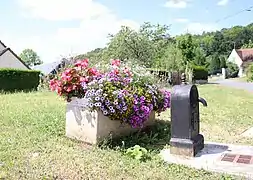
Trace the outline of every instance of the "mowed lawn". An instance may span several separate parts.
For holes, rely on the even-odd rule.
[[[191,179],[195,180],[200,179],[236,179],[234,177],[192,169],[183,166],[173,165],[169,165],[160,160],[157,152],[154,151],[150,152],[151,159],[144,162],[138,161],[124,155],[123,154],[124,147],[112,148],[108,146],[98,147],[91,147],[82,143],[71,140],[65,137],[65,102],[53,93],[49,92],[36,92],[30,93],[0,94],[0,179],[27,179],[31,180],[40,179],[67,179],[71,180],[80,179],[108,179],[112,180],[123,179],[131,180],[138,179]],[[214,85],[204,85],[199,87],[200,96],[205,97],[208,103],[208,108],[201,107],[201,128],[206,140],[213,141],[253,145],[253,140],[243,138],[239,135],[246,129],[253,125],[253,95],[245,91],[221,87]],[[157,142],[151,138],[158,137],[163,140],[163,145],[169,142],[169,125],[165,126],[157,133],[160,135],[153,135],[157,132],[150,133],[143,141],[137,139],[143,136],[126,138],[126,144],[135,144],[139,142],[151,144]],[[158,119],[169,120],[169,112],[166,112]]]

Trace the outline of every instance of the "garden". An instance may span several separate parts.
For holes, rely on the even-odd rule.
[[[161,160],[159,153],[165,147],[169,146],[170,136],[170,89],[156,84],[156,79],[140,67],[132,67],[118,60],[114,60],[108,65],[102,68],[89,66],[88,59],[75,62],[75,65],[66,69],[54,79],[50,81],[51,92],[44,89],[37,91],[11,93],[7,92],[1,94],[0,115],[0,178],[5,179],[195,179],[240,179],[227,175],[214,173],[166,163]],[[218,142],[253,145],[253,140],[239,136],[243,131],[251,126],[253,111],[251,107],[253,94],[242,90],[232,89],[212,84],[198,86],[200,95],[206,98],[209,108],[201,108],[201,131],[207,140]],[[66,104],[74,102],[75,98],[87,100],[83,102],[90,112],[100,112],[110,120],[121,123],[126,126],[137,131],[130,132],[122,137],[109,136],[102,141],[93,145],[66,137]],[[145,128],[152,111],[157,113],[152,126]],[[3,76],[2,79],[9,78],[11,76]],[[32,84],[28,89],[35,89]],[[8,73],[14,72],[8,69]]]

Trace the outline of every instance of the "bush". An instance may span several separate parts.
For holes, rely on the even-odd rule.
[[[227,65],[227,76],[226,74],[227,78],[234,78],[238,77],[239,69],[237,65],[237,64],[230,62],[228,62]]]
[[[193,80],[207,80],[208,78],[208,71],[205,67],[201,66],[193,66],[192,70],[194,71],[192,71],[193,75]]]
[[[40,71],[29,70],[11,69],[7,68],[3,68],[1,69],[0,70],[0,90],[9,92],[18,91],[24,91],[37,90],[37,88],[39,84],[40,79],[39,77]]]
[[[251,63],[247,69],[247,74],[246,72],[247,76],[247,81],[252,82],[253,82],[253,63]]]

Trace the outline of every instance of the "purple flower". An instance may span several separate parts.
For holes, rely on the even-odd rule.
[[[145,97],[143,96],[141,96],[140,99],[141,102],[144,102],[145,101]]]
[[[103,113],[105,115],[109,114],[108,113],[108,111],[104,110]]]
[[[137,105],[138,103],[138,101],[136,100],[134,100],[134,104]]]
[[[95,97],[95,100],[98,101],[100,100],[100,97]]]

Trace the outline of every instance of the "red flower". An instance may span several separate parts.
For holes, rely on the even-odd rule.
[[[116,67],[114,70],[113,68],[113,73],[117,75],[119,74],[119,71]]]

